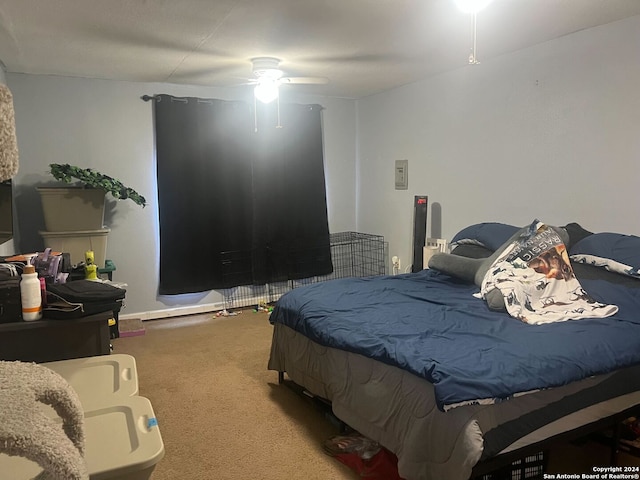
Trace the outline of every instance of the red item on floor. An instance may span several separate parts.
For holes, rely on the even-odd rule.
[[[357,473],[363,478],[374,480],[403,480],[399,475],[397,469],[397,456],[382,447],[379,452],[369,459],[362,459],[357,452],[336,454],[334,457]]]

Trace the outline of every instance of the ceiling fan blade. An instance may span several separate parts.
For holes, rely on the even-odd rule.
[[[321,85],[329,83],[329,79],[324,77],[284,77],[279,79],[280,83],[285,84],[316,84]]]
[[[305,57],[298,59],[301,61],[307,63],[312,63],[317,65],[323,63],[343,63],[343,62],[364,64],[365,63],[373,63],[393,61],[397,59],[397,54],[385,53],[356,53],[352,54],[346,54]]]

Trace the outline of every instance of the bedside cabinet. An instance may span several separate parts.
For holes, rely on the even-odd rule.
[[[110,339],[109,320],[114,318],[114,312],[108,311],[76,319],[60,320],[44,319],[28,322],[24,321],[0,324],[0,360],[11,361],[17,360],[38,363],[101,355],[110,355]]]

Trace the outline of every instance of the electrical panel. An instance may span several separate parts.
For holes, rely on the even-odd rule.
[[[395,160],[395,190],[408,190],[408,160]]]

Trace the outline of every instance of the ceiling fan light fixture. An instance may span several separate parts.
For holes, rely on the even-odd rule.
[[[256,57],[252,59],[253,73],[258,79],[263,78],[268,78],[276,80],[283,76],[283,71],[279,69],[280,59],[273,57]]]
[[[263,79],[276,80],[280,79],[283,75],[283,71],[279,69],[269,68],[270,69],[255,70],[254,73],[258,79]]]
[[[469,14],[475,14],[487,7],[493,0],[454,0],[457,7],[461,12]]]
[[[321,77],[296,77],[284,76],[284,71],[280,69],[280,59],[273,57],[256,57],[251,59],[252,65],[252,73],[255,78],[249,79],[250,84],[255,85],[254,90],[254,97],[264,103],[268,103],[273,101],[278,98],[280,85],[287,84],[314,84],[318,85],[327,83],[328,79]]]
[[[259,77],[258,82],[254,90],[255,98],[262,102],[266,104],[271,102],[278,98],[279,94],[279,91],[277,79],[266,77]]]

